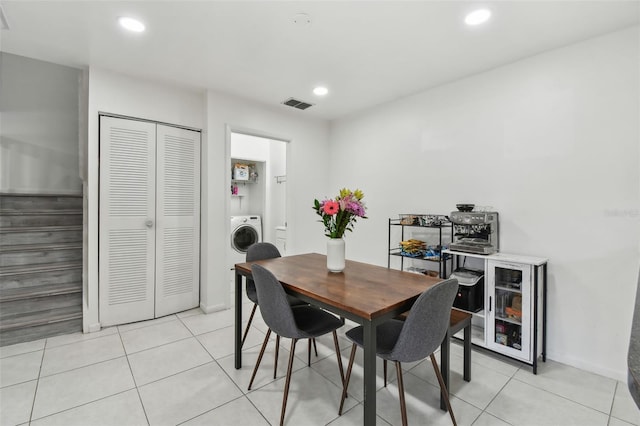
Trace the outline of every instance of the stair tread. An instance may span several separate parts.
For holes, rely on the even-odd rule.
[[[0,253],[4,252],[27,251],[55,250],[82,249],[83,246],[82,241],[74,241],[72,242],[68,242],[32,244],[10,245],[4,246],[0,246]]]
[[[80,193],[36,193],[14,192],[0,192],[0,197],[9,198],[13,197],[32,198],[82,198],[83,195]]]
[[[20,328],[49,324],[64,321],[75,319],[82,318],[82,307],[66,307],[62,308],[42,311],[18,315],[8,318],[4,318],[0,324],[0,331],[3,332]]]
[[[0,269],[0,276],[27,273],[35,273],[52,271],[74,269],[82,268],[82,261],[75,262],[67,262],[47,263],[32,265],[19,265],[3,266]]]
[[[29,209],[22,208],[18,209],[0,209],[0,215],[8,215],[6,216],[15,215],[61,215],[65,214],[82,215],[84,210],[80,209]]]
[[[73,231],[82,230],[84,226],[80,225],[53,225],[51,226],[22,226],[4,227],[0,227],[0,234],[4,233],[8,233],[41,232],[54,232]]]
[[[43,297],[52,296],[82,292],[82,282],[70,282],[72,283],[49,284],[0,290],[0,302],[5,302]]]

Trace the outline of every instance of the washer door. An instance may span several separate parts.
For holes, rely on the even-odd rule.
[[[259,242],[258,234],[256,230],[253,226],[247,225],[241,225],[233,232],[231,238],[231,242],[232,248],[241,253],[246,253],[251,245],[255,243]]]

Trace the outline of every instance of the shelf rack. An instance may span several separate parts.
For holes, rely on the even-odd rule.
[[[391,257],[400,257],[400,269],[405,271],[405,266],[404,262],[405,258],[413,260],[418,260],[438,263],[438,276],[442,278],[446,278],[447,269],[446,264],[452,258],[450,254],[443,253],[443,232],[444,230],[444,237],[452,238],[453,232],[452,224],[446,216],[433,214],[418,214],[414,215],[401,215],[404,216],[412,216],[417,219],[412,222],[407,221],[407,218],[388,218],[388,267],[391,268]],[[392,243],[392,229],[395,227],[401,227],[400,241],[405,241],[405,228],[419,228],[437,230],[437,244],[435,247],[436,256],[430,256],[421,254],[415,255],[403,252],[401,248],[396,245],[398,242]]]

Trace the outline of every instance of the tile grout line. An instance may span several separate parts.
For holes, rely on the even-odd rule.
[[[140,390],[137,383],[135,376],[132,369],[128,354],[123,341],[122,336],[119,329],[117,329],[118,336],[125,356],[134,385],[139,400],[148,426],[150,423],[147,412],[145,408],[144,403],[140,394]]]
[[[36,380],[36,386],[34,392],[33,399],[29,416],[28,423],[30,426],[33,416],[33,412],[35,407],[35,403],[39,386],[40,377],[42,369],[45,354],[47,339],[45,339],[44,345],[42,351],[42,356],[40,361],[40,365],[38,373],[38,376]]]
[[[611,418],[610,414],[591,407],[580,402],[574,400],[568,397],[554,392],[540,387],[522,380],[514,376],[513,379],[521,383],[547,393],[563,399],[570,402],[595,412],[603,414]],[[613,395],[615,399],[615,389]],[[617,380],[616,382],[616,388],[617,386]]]
[[[133,389],[128,389],[109,395],[71,407],[48,414],[35,420],[39,420],[76,409],[83,406],[107,399],[109,398],[129,391]],[[46,376],[43,376],[46,378],[81,369],[122,358],[122,355],[117,357],[113,358],[74,368]],[[33,408],[35,404],[35,393],[34,395],[34,403],[30,417],[29,423],[33,422]],[[44,357],[44,352],[43,355],[40,368],[41,371]],[[40,375],[39,375],[36,393],[39,385]],[[62,346],[55,346],[50,349],[55,349]],[[133,379],[137,389],[135,379],[132,374]],[[121,344],[123,344],[121,338],[120,339]],[[124,356],[126,358],[126,350]],[[83,343],[82,342],[74,342],[76,343]],[[144,412],[144,405],[143,410]]]
[[[613,396],[609,412],[609,416],[608,418],[607,425],[610,425],[613,411],[613,407],[615,402],[615,397],[617,393],[618,385],[619,384],[617,380],[616,379],[616,384],[614,389]]]
[[[515,374],[520,370],[520,366],[513,375],[509,376],[509,378],[489,402],[482,410],[479,416],[475,419],[473,423],[474,423],[485,413],[494,417],[506,423],[512,425],[508,421],[502,418],[487,411],[487,409],[498,397],[504,390],[511,381],[515,379]]]
[[[224,368],[219,364],[217,360],[207,349],[192,331],[184,323],[180,317],[178,318],[181,322],[189,331],[198,343],[212,359],[220,369],[227,377],[234,386],[238,389],[241,394],[239,397],[206,411],[192,418],[180,423],[181,424],[196,418],[230,403],[238,400],[242,398],[246,399],[256,410],[265,421],[269,424],[271,423],[266,419],[264,415],[247,396],[236,382],[232,379]]]

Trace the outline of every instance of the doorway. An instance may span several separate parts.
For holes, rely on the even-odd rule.
[[[230,216],[256,216],[261,218],[262,228],[262,241],[270,242],[276,244],[278,238],[283,239],[281,230],[286,230],[287,221],[286,216],[287,192],[287,141],[260,135],[232,131],[230,135],[231,187],[229,192],[230,200]],[[242,173],[244,166],[248,171],[246,178]],[[280,231],[278,237],[276,231]]]

